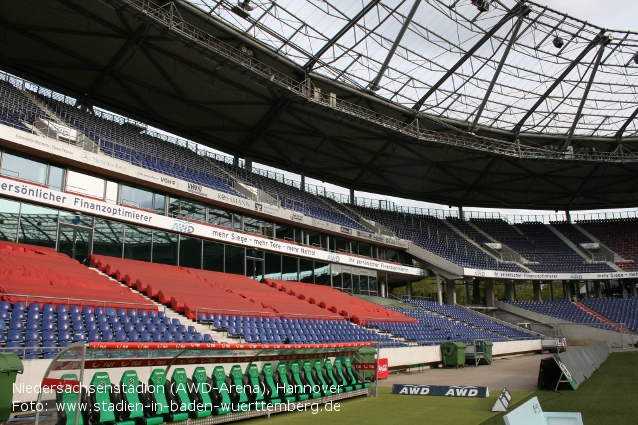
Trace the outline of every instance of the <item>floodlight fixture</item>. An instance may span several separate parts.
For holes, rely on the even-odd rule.
[[[490,5],[489,0],[471,0],[473,5],[480,11],[478,12],[485,12],[489,11],[489,9]]]
[[[563,38],[559,36],[555,36],[553,40],[553,46],[559,49],[563,47],[564,46],[564,42]]]

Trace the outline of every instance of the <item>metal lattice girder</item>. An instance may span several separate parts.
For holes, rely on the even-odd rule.
[[[314,65],[321,57],[324,54],[345,34],[363,17],[378,4],[381,0],[373,0],[367,5],[354,17],[333,37],[310,59],[308,61],[303,67],[308,73]]]
[[[407,29],[415,14],[418,7],[422,0],[415,0],[412,8],[410,11],[397,35],[395,40],[386,57],[383,64],[379,70],[376,76],[369,86],[370,90],[374,91],[378,89],[378,84],[387,68],[399,45]]]
[[[590,51],[602,42],[604,38],[603,34],[605,30],[601,30],[598,36],[591,41],[580,53],[565,69],[558,78],[556,78],[552,84],[543,95],[540,96],[536,103],[532,106],[518,123],[514,129],[514,134],[519,134],[523,126],[527,120],[535,111],[551,94],[571,72],[582,60]]]
[[[471,48],[460,58],[458,62],[448,69],[448,71],[435,84],[431,86],[427,93],[416,102],[412,109],[416,111],[419,111],[425,102],[432,94],[436,92],[441,85],[451,76],[471,57],[479,50],[479,48],[492,38],[500,28],[508,22],[512,17],[516,16],[528,8],[522,4],[518,4],[513,8],[495,25]]]
[[[599,51],[597,55],[591,71],[590,77],[585,90],[582,97],[579,107],[575,115],[574,120],[567,137],[561,149],[564,150],[570,145],[575,130],[579,120],[580,120],[581,114],[591,88],[593,82],[602,59],[606,45],[611,41],[609,37],[603,37],[600,43]]]
[[[474,120],[470,128],[474,132],[484,109],[487,103],[505,62],[513,45],[516,40],[522,23],[530,11],[529,7],[523,6],[521,13],[513,28],[509,41],[496,70],[495,71],[493,78],[484,96],[484,98],[475,115]]]

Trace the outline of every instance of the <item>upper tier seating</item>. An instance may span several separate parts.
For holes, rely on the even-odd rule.
[[[634,332],[638,332],[638,297],[632,297],[627,299],[615,298],[596,298],[584,299],[579,302],[599,314],[616,323],[621,323]]]
[[[516,263],[497,260],[471,243],[453,230],[439,219],[431,216],[411,214],[361,207],[356,208],[363,215],[381,224],[395,232],[398,237],[409,240],[418,246],[437,255],[463,267],[490,270],[517,272],[527,272]]]
[[[520,223],[513,226],[501,219],[484,219],[472,218],[471,221],[479,228],[518,253],[530,262],[525,265],[537,273],[560,272],[576,272],[580,273],[597,272],[611,272],[616,271],[604,262],[586,262],[584,258],[577,253],[549,228],[542,223],[538,222]]]
[[[287,295],[245,276],[145,262],[105,256],[93,255],[91,259],[92,265],[131,287],[164,304],[194,320],[205,318],[215,313],[254,315],[264,315],[288,317],[341,318],[338,314],[323,309],[303,301],[293,299]]]
[[[72,302],[82,306],[105,307],[129,307],[125,304],[149,310],[158,310],[155,305],[140,295],[91,270],[65,255],[58,253],[53,249],[23,244],[12,243],[2,241],[0,245],[0,294],[18,294],[18,296],[10,295],[1,295],[4,301],[25,301],[25,296],[29,296],[28,302],[34,302],[58,304],[59,303],[68,304],[65,298],[76,300]],[[44,297],[53,297],[60,301],[51,300]]]
[[[340,291],[326,286],[289,281],[285,281],[270,279],[264,279],[265,283],[270,286],[290,295],[292,299],[304,300],[312,305],[317,305],[326,311],[331,311],[344,317],[347,317],[355,323],[363,325],[368,321],[372,320],[377,321],[384,320],[396,322],[401,322],[416,323],[414,319]]]
[[[518,301],[509,303],[517,307],[532,311],[541,314],[576,323],[590,325],[600,329],[618,331],[618,328],[605,322],[599,318],[584,310],[568,300],[554,300],[552,301]]]
[[[229,173],[233,173],[238,179],[248,185],[264,191],[275,199],[277,199],[279,204],[288,209],[300,212],[307,216],[330,222],[363,231],[370,232],[370,230],[358,222],[359,218],[351,212],[337,203],[327,198],[314,195],[287,184],[269,178],[264,176],[241,169],[233,168],[229,164],[221,162],[216,162],[220,167],[224,167]]]
[[[448,222],[458,229],[467,237],[473,240],[482,247],[486,243],[492,242],[491,240],[471,226],[469,223],[456,217],[446,217],[446,221]]]
[[[638,218],[623,218],[619,219],[583,220],[577,223],[605,245],[618,254],[626,261],[617,264],[627,271],[634,271],[638,270]]]

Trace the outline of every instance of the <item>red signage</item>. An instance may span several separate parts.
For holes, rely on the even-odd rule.
[[[355,370],[362,371],[376,371],[375,379],[387,379],[389,374],[388,362],[388,358],[383,358],[378,360],[378,367],[377,362],[367,363],[353,363]]]
[[[377,371],[377,378],[380,379],[387,379],[389,375],[388,359],[386,358],[381,358],[378,363],[379,363]]]

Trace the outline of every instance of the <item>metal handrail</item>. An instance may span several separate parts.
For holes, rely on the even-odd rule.
[[[66,306],[72,305],[71,301],[75,301],[97,303],[102,303],[103,307],[106,308],[106,304],[112,305],[113,304],[122,305],[133,306],[137,307],[136,310],[142,309],[143,310],[148,310],[138,303],[127,302],[117,301],[101,300],[89,299],[78,298],[62,297],[55,297],[35,295],[20,294],[8,293],[0,293],[0,296],[5,297],[18,297],[25,298],[25,304],[28,308],[29,304],[29,298],[53,300],[59,300],[66,301]],[[157,305],[151,304],[149,308],[159,309]],[[162,306],[162,309],[165,310],[165,306]],[[59,302],[55,304],[60,304]]]

